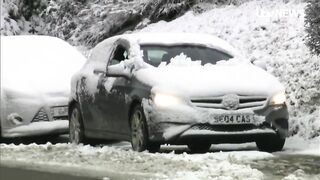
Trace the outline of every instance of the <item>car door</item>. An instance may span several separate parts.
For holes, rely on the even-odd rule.
[[[101,127],[106,131],[110,133],[109,136],[113,138],[118,138],[122,139],[129,134],[129,123],[127,119],[125,100],[130,80],[123,77],[110,77],[106,76],[100,76],[98,84],[98,89],[95,100],[95,105],[99,111],[97,114],[102,117],[96,117],[102,119]],[[117,41],[116,47],[109,60],[108,66],[117,66],[120,62],[125,60],[128,56],[128,49],[129,48]]]
[[[77,89],[80,106],[82,113],[86,136],[96,138],[103,138],[103,134],[99,133],[106,130],[100,125],[106,122],[104,118],[99,106],[101,99],[99,98],[100,94],[99,84],[104,80],[105,75],[102,71],[106,68],[109,59],[113,50],[114,41],[107,41],[95,48],[94,48],[92,53],[88,61],[83,69],[81,74],[82,74],[77,83]],[[102,72],[96,71],[98,68]]]

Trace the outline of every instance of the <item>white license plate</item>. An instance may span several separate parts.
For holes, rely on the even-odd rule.
[[[213,124],[250,124],[254,122],[254,118],[252,114],[237,114],[227,115],[223,114],[225,115],[213,115],[212,118]]]
[[[51,109],[51,113],[53,117],[55,117],[68,116],[68,107],[66,106],[58,106],[56,107],[52,107]]]

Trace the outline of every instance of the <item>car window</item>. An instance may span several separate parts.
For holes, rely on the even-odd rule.
[[[176,45],[172,46],[156,45],[141,45],[141,49],[143,52],[144,58],[143,56],[144,61],[154,66],[158,66],[161,62],[164,62],[169,63],[171,59],[178,55],[182,53],[191,58],[193,61],[200,60],[202,65],[209,63],[212,64],[216,64],[217,61],[230,59],[232,56],[228,54],[215,49],[201,46],[191,45]]]
[[[109,65],[112,65],[117,64],[126,59],[128,59],[128,53],[126,49],[126,47],[125,49],[122,45],[118,45],[120,46],[117,46],[111,58],[110,59]]]
[[[167,51],[157,48],[154,48],[150,47],[150,48],[144,51],[144,58],[145,62],[148,62],[149,64],[156,65],[160,64],[164,55],[168,53]]]

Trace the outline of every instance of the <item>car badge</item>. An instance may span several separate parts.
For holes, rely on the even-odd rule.
[[[222,100],[222,104],[226,109],[230,110],[234,110],[238,109],[240,101],[239,96],[235,94],[229,94],[224,96],[223,96]]]

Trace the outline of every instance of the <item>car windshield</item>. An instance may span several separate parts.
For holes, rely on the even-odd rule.
[[[216,64],[217,61],[223,60],[227,60],[232,58],[232,56],[218,50],[202,46],[190,45],[172,45],[168,46],[162,45],[141,45],[141,49],[143,52],[143,57],[144,61],[154,66],[158,66],[162,62],[170,63],[171,58],[173,58],[182,53],[188,57],[193,61],[195,61],[200,60],[202,65],[209,63],[212,64]]]

